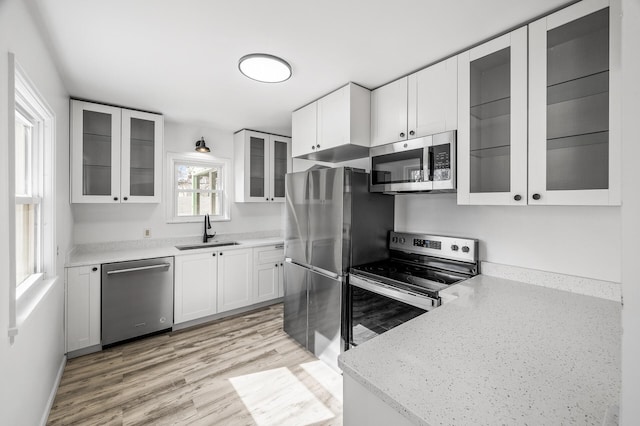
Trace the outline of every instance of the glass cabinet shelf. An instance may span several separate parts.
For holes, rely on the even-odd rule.
[[[511,145],[503,145],[499,146],[491,147],[475,149],[470,150],[471,156],[473,157],[480,158],[502,156],[510,156],[511,149]]]
[[[510,97],[506,97],[504,98],[498,99],[482,103],[477,105],[471,106],[470,111],[471,116],[478,119],[483,120],[496,117],[505,116],[510,114]]]

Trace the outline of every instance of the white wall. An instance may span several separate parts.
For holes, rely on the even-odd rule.
[[[621,282],[620,249],[621,236],[619,207],[515,206],[457,206],[455,194],[413,194],[396,196],[395,230],[472,237],[480,240],[480,260],[609,281]]]
[[[640,168],[638,161],[640,157],[640,139],[638,131],[638,119],[640,115],[640,53],[640,2],[636,0],[623,0],[622,43],[623,48],[622,57],[623,101],[622,127],[623,147],[623,183],[622,232],[622,286],[624,303],[622,314],[622,387],[620,424],[624,426],[637,425],[640,417],[640,278],[637,265],[640,258]]]
[[[163,238],[193,236],[201,236],[203,232],[202,223],[172,224],[166,223],[166,201],[163,193],[163,202],[159,204],[108,204],[104,205],[76,204],[72,206],[74,221],[74,240],[75,244],[141,239],[145,228],[152,228],[152,238]],[[283,230],[283,203],[234,203],[233,169],[230,176],[231,221],[212,222],[212,228],[218,233],[236,233]],[[204,137],[212,156],[230,159],[233,168],[233,133],[227,132],[196,124],[165,122],[164,140],[165,152],[194,152],[195,143],[200,137]]]
[[[1,0],[0,5],[0,128],[3,132],[0,137],[0,237],[0,352],[0,423],[10,425],[38,425],[48,406],[48,399],[53,388],[58,370],[63,360],[64,346],[63,319],[63,299],[64,255],[57,258],[57,273],[60,279],[20,328],[14,344],[10,344],[7,336],[9,296],[8,255],[11,249],[7,242],[8,229],[9,195],[7,183],[8,147],[7,121],[8,117],[8,51],[13,52],[25,71],[56,114],[56,162],[57,176],[56,189],[57,203],[56,214],[57,242],[62,254],[67,251],[71,238],[71,214],[68,201],[68,97],[45,43],[24,1],[20,0]]]

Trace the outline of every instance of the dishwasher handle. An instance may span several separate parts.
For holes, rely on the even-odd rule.
[[[107,274],[108,275],[124,273],[139,271],[155,269],[168,267],[172,265],[169,263],[163,263],[161,264],[151,265],[147,266],[131,268],[123,269],[108,271]]]

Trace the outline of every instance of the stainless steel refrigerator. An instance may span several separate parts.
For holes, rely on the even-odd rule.
[[[368,192],[369,174],[361,170],[345,167],[310,170],[286,175],[285,243],[284,310],[284,329],[288,334],[320,359],[337,369],[337,357],[346,347],[343,331],[343,298],[348,270],[350,266],[387,258],[387,235],[394,225],[394,196]]]

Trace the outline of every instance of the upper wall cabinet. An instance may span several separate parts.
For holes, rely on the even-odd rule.
[[[458,204],[527,204],[527,28],[523,27],[472,49],[459,55],[458,106]]]
[[[415,138],[457,129],[457,91],[458,57],[453,57],[374,90],[371,95],[371,146],[376,146],[403,140]]]
[[[618,0],[591,0],[577,3],[530,24],[528,28],[528,46],[525,27],[460,54],[458,134],[459,154],[458,204],[537,204],[562,205],[616,205],[620,204],[620,55],[620,8]]]
[[[621,201],[620,70],[620,21],[621,13],[619,0],[590,0],[574,4],[529,25],[529,88],[529,204],[619,205]]]
[[[291,148],[291,138],[248,130],[241,130],[234,135],[235,186],[236,202],[284,202],[285,196],[285,174],[292,171]]]
[[[161,115],[148,113],[81,101],[71,100],[71,203],[160,203],[161,197],[162,158],[163,146],[163,119]]]
[[[370,143],[370,91],[353,83],[349,83],[341,88],[306,106],[297,110],[292,113],[292,153],[294,157],[320,161],[338,162],[368,156]]]

